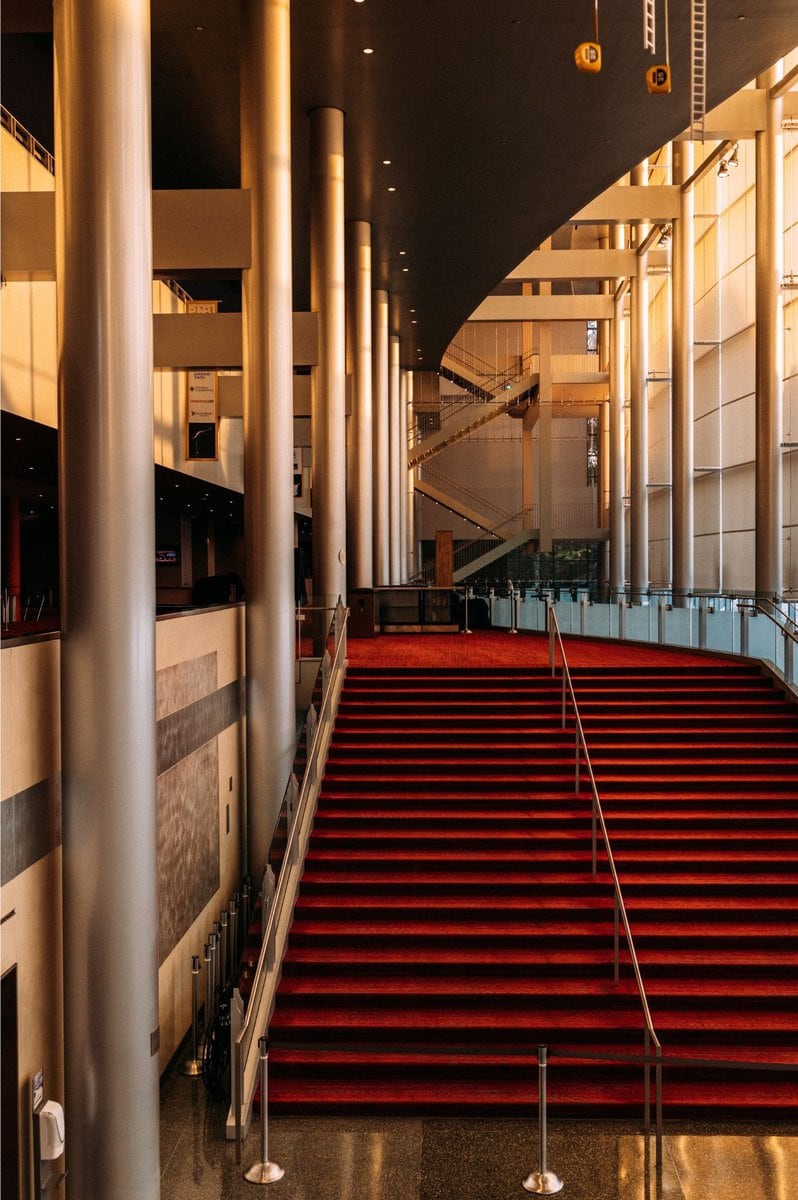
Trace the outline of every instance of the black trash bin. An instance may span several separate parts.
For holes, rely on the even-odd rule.
[[[350,611],[348,627],[348,636],[353,637],[366,638],[375,636],[375,598],[373,589],[356,589],[349,593],[348,600]]]

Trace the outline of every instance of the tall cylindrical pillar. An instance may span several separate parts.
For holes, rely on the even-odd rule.
[[[155,638],[151,175],[150,130],[150,7],[147,0],[56,0],[54,11],[57,152],[56,197],[61,595],[61,743],[63,850],[64,1025],[67,1129],[70,1194],[108,1200],[155,1200],[160,1195],[157,845],[156,841]]]
[[[347,280],[349,301],[347,324],[349,351],[349,371],[353,380],[349,443],[349,463],[347,497],[348,573],[350,588],[370,588],[373,584],[373,431],[372,408],[372,300],[371,225],[363,221],[354,221],[347,224],[347,247],[348,263]]]
[[[373,485],[374,519],[374,582],[377,587],[390,584],[390,513],[389,498],[390,480],[389,457],[389,297],[387,291],[378,290],[373,293],[373,338],[374,352],[373,371],[374,470]]]
[[[319,314],[319,362],[312,372],[313,553],[313,596],[315,605],[334,606],[339,596],[346,596],[346,560],[345,345],[344,122],[344,113],[340,109],[324,107],[310,111],[311,194],[310,199],[311,248],[310,252],[311,308]]]
[[[246,582],[247,770],[247,861],[249,871],[259,879],[267,860],[271,837],[292,768],[295,742],[293,639],[294,584],[292,451],[293,447],[293,394],[290,87],[290,0],[245,0],[241,7],[241,136],[242,184],[251,190],[252,266],[242,274],[244,337],[244,434]]]
[[[630,285],[630,385],[629,389],[630,459],[630,479],[629,562],[632,599],[640,599],[648,593],[650,579],[649,548],[649,463],[648,377],[649,293],[647,274],[647,255],[638,255],[637,272]],[[648,183],[647,162],[632,169],[631,183],[642,187]],[[648,224],[638,221],[632,227],[633,244],[638,248],[648,234]]]
[[[405,416],[406,431],[405,442],[406,451],[404,464],[406,487],[405,566],[405,579],[412,579],[416,572],[415,549],[415,472],[409,468],[408,462],[409,458],[411,433],[414,428],[414,411],[413,407],[414,389],[414,373],[408,369],[406,376],[407,390]]]
[[[400,534],[400,568],[399,583],[404,583],[408,576],[407,549],[408,517],[408,489],[407,485],[408,469],[408,397],[410,372],[402,369],[400,379],[399,460]]]
[[[609,493],[609,530],[610,552],[609,585],[611,600],[625,590],[625,531],[624,512],[625,466],[626,346],[624,308],[624,295],[616,293],[610,341],[610,394],[609,431],[610,448]],[[625,226],[616,226],[614,232],[614,248],[623,248],[625,237]]]
[[[694,392],[693,369],[694,329],[694,194],[692,188],[680,193],[679,214],[673,221],[672,296],[672,440],[671,444],[672,562],[672,592],[674,604],[682,606],[686,596],[694,589]],[[673,172],[675,184],[682,185],[691,177],[694,157],[692,141],[678,141],[673,144]]]
[[[401,583],[401,466],[401,389],[400,340],[398,336],[391,336],[389,350],[389,454],[390,496],[389,501],[390,583],[394,585]]]
[[[784,327],[781,286],[783,273],[784,188],[783,167],[782,100],[767,96],[766,129],[756,133],[756,378],[755,587],[758,595],[771,596],[781,593],[783,585],[783,466],[782,457],[783,425]],[[781,62],[777,64],[756,82],[768,92],[781,75]]]
[[[4,495],[2,503],[3,513],[2,530],[2,586],[7,594],[9,606],[8,615],[10,620],[18,620],[21,615],[21,537],[20,504],[18,495]]]

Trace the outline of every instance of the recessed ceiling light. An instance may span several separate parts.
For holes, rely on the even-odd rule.
[[[416,311],[416,309],[415,308],[411,308],[410,311],[411,313],[415,313]]]
[[[363,53],[367,55],[370,55],[374,53],[374,52],[373,48],[367,47],[368,48],[363,48]]]
[[[394,192],[396,191],[396,187],[394,186],[389,186],[387,190],[390,192]]]
[[[407,267],[403,267],[402,269],[404,273],[405,273],[409,272],[409,268]]]
[[[408,253],[404,250],[399,250],[399,252],[398,252],[400,256],[406,256],[406,253]]]
[[[416,324],[418,323],[417,320],[416,318],[412,319],[411,323],[415,325]]]
[[[383,165],[391,165],[392,161],[393,160],[387,159],[383,159],[382,162]]]

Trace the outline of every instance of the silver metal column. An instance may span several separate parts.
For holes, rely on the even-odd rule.
[[[694,588],[694,396],[693,373],[694,323],[694,197],[692,188],[681,193],[679,215],[673,222],[672,301],[672,427],[671,457],[672,491],[672,584],[673,604],[683,606],[685,597]],[[694,156],[692,141],[678,141],[673,144],[673,173],[675,185],[685,184],[692,173]]]
[[[782,405],[784,365],[782,296],[784,214],[783,209],[783,136],[781,132],[782,100],[767,98],[767,129],[756,133],[756,480],[755,588],[759,595],[781,594],[783,583],[783,522]],[[782,74],[780,61],[756,82],[769,90]]]
[[[406,418],[405,457],[406,503],[406,543],[405,576],[408,580],[413,578],[416,572],[416,541],[415,486],[415,471],[408,468],[407,460],[409,455],[410,441],[410,432],[414,427],[414,373],[408,369],[406,376],[407,388]]]
[[[387,291],[377,290],[374,294],[373,323],[374,367],[373,384],[374,457],[373,499],[374,503],[374,582],[376,586],[387,586],[390,580],[389,444],[389,297]]]
[[[349,301],[348,315],[349,367],[353,382],[349,445],[350,449],[347,496],[347,530],[349,542],[348,579],[352,588],[370,588],[373,583],[373,433],[372,410],[372,274],[371,225],[363,221],[354,221],[347,224],[347,251],[348,259],[347,282]]]
[[[310,111],[311,207],[311,249],[310,253],[311,307],[319,316],[319,362],[312,372],[313,549],[313,604],[331,606],[346,595],[345,547],[346,541],[345,378],[344,114],[340,109],[325,107]]]
[[[649,549],[648,382],[648,323],[649,293],[647,277],[647,255],[640,255],[637,264],[637,274],[630,284],[630,365],[629,381],[630,471],[630,509],[629,530],[630,552],[630,580],[633,599],[639,599],[648,592],[650,580]],[[631,184],[646,185],[648,180],[647,162],[632,169]],[[637,222],[632,228],[634,245],[639,246],[648,234],[648,224]]]
[[[407,370],[402,370],[400,376],[400,412],[399,435],[400,539],[400,568],[399,583],[404,583],[408,576],[408,408],[408,399],[411,383],[411,373]]]
[[[156,845],[155,637],[151,177],[150,128],[150,7],[147,0],[55,0],[54,13],[57,154],[56,211],[62,628],[61,647],[61,716],[65,1075],[70,1196],[109,1200],[155,1200],[159,1195],[158,927]]]
[[[402,488],[400,463],[401,459],[401,393],[400,338],[393,334],[390,338],[389,355],[389,464],[390,486],[389,504],[390,584],[401,584],[402,565],[401,552],[401,496]]]
[[[252,267],[243,272],[244,368],[244,467],[245,475],[247,739],[247,863],[252,874],[260,879],[293,761],[295,734],[293,535],[294,524],[292,467],[293,423],[290,82],[290,0],[246,0],[241,6],[241,129],[242,185],[252,192]]]
[[[625,529],[624,506],[625,478],[625,428],[626,383],[624,297],[621,293],[614,302],[610,349],[610,458],[609,505],[610,559],[609,582],[611,600],[625,590]],[[625,240],[625,226],[616,226],[614,232],[614,248],[622,248]],[[634,426],[632,422],[632,436],[634,439]]]

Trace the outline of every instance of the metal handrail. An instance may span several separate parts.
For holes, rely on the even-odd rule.
[[[597,787],[557,618],[551,603],[548,608],[549,652],[552,676],[556,678],[555,641],[559,644],[562,673],[562,729],[566,728],[566,690],[570,697],[575,719],[575,789],[578,793],[581,779],[580,748],[587,769],[592,795],[592,869],[594,878],[597,874],[597,826],[600,826],[608,865],[612,878],[615,898],[614,911],[614,983],[619,981],[619,945],[620,939],[619,922],[623,924],[632,967],[641,1002],[643,1017],[646,1029],[645,1040],[646,1056],[653,1042],[656,1058],[661,1057],[661,1044],[655,1032],[637,955]],[[655,1067],[655,1100],[657,1133],[661,1135],[662,1121],[662,1087],[661,1064]],[[650,1106],[649,1093],[650,1083],[647,1066],[644,1089],[644,1102],[647,1121]]]
[[[8,131],[14,139],[18,142],[51,174],[55,174],[54,155],[45,148],[9,111],[4,105],[0,105],[0,126]]]
[[[484,495],[462,484],[434,468],[425,465],[419,469],[423,470],[422,482],[426,482],[446,493],[455,500],[465,504],[483,515],[487,515],[489,510],[493,510],[493,514],[503,520],[509,519],[511,515],[508,511],[495,504]]]
[[[318,718],[308,720],[309,740],[306,765],[301,785],[297,788],[295,776],[289,781],[286,793],[289,798],[289,829],[283,858],[273,897],[267,912],[264,899],[264,924],[261,949],[254,977],[249,1001],[240,1030],[233,1043],[232,1081],[234,1134],[236,1143],[236,1161],[240,1163],[242,1143],[258,1079],[258,1038],[266,1032],[273,1008],[290,918],[298,889],[310,827],[320,787],[346,661],[348,611],[339,600],[327,634],[333,633],[335,641],[334,656],[331,663],[326,652],[320,668],[322,680],[326,681]],[[242,1116],[246,1106],[247,1120]],[[282,931],[281,944],[277,941]]]

